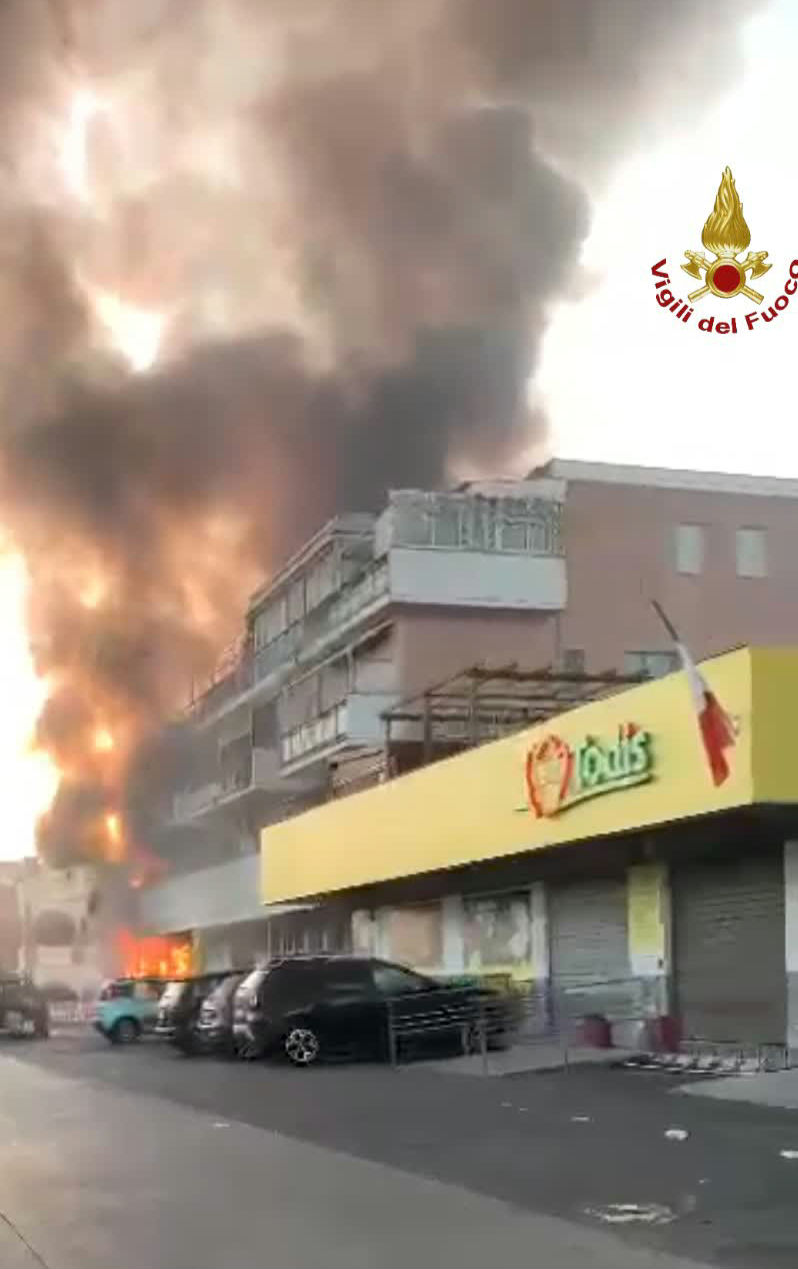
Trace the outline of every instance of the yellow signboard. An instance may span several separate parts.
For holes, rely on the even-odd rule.
[[[324,805],[262,831],[262,897],[266,903],[326,894],[347,888],[502,857],[750,804],[754,797],[754,772],[770,800],[781,794],[798,801],[792,746],[786,746],[788,709],[793,729],[798,701],[798,651],[741,650],[704,662],[701,673],[737,727],[736,743],[729,753],[730,776],[717,788],[712,781],[686,675],[679,672],[569,711],[545,724],[432,765],[366,791]],[[590,744],[604,751],[606,762],[590,767],[609,796],[568,798],[567,813],[537,814],[530,796],[529,757],[554,736],[561,742],[562,752],[545,751],[542,758],[561,760],[564,752],[576,753]],[[634,916],[640,942],[654,940],[653,917]],[[753,756],[754,739],[769,752],[767,763]],[[764,706],[752,720],[753,683]],[[766,726],[779,742],[762,734]],[[635,735],[627,734],[631,719]]]

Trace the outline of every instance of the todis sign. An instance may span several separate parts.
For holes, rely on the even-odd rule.
[[[530,745],[525,758],[525,776],[527,805],[520,810],[530,811],[538,818],[553,817],[588,799],[649,781],[654,775],[651,734],[631,721],[619,725],[616,739],[608,741],[589,735],[574,747],[556,734],[550,734]]]

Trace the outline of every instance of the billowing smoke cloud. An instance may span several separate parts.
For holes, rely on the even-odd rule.
[[[571,280],[589,221],[588,196],[626,145],[639,147],[655,127],[686,120],[730,78],[738,21],[756,6],[746,0],[592,0],[53,0],[5,0],[0,13],[0,303],[0,518],[26,556],[33,580],[31,624],[38,664],[54,685],[39,732],[64,773],[61,791],[40,835],[47,853],[61,859],[99,852],[133,753],[238,627],[245,594],[281,555],[335,509],[375,507],[389,485],[435,485],[453,460],[505,472],[541,430],[525,402],[549,305]],[[114,750],[97,743],[98,727],[114,735]]]

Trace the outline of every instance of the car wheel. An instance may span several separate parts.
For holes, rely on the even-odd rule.
[[[286,1035],[283,1042],[283,1049],[290,1062],[297,1066],[308,1066],[315,1062],[320,1054],[320,1043],[317,1035],[311,1028],[298,1026],[291,1029]]]
[[[134,1018],[121,1018],[115,1024],[110,1034],[111,1041],[115,1044],[129,1044],[138,1040],[140,1036],[140,1029],[138,1024]]]

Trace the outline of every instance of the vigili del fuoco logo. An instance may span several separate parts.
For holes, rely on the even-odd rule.
[[[773,266],[767,262],[768,252],[764,250],[750,251],[751,236],[731,170],[727,165],[722,175],[713,210],[705,222],[701,236],[702,244],[712,258],[700,251],[686,249],[682,270],[701,284],[687,294],[687,300],[676,297],[665,257],[652,266],[656,299],[661,308],[668,310],[684,323],[692,322],[696,306],[709,295],[717,300],[729,300],[741,295],[759,307],[741,315],[739,323],[736,315],[722,320],[715,312],[700,316],[694,324],[702,331],[723,334],[754,330],[756,325],[769,324],[784,311],[798,288],[798,258],[791,261],[787,278],[779,295],[764,308],[765,295],[748,283],[765,276]]]

